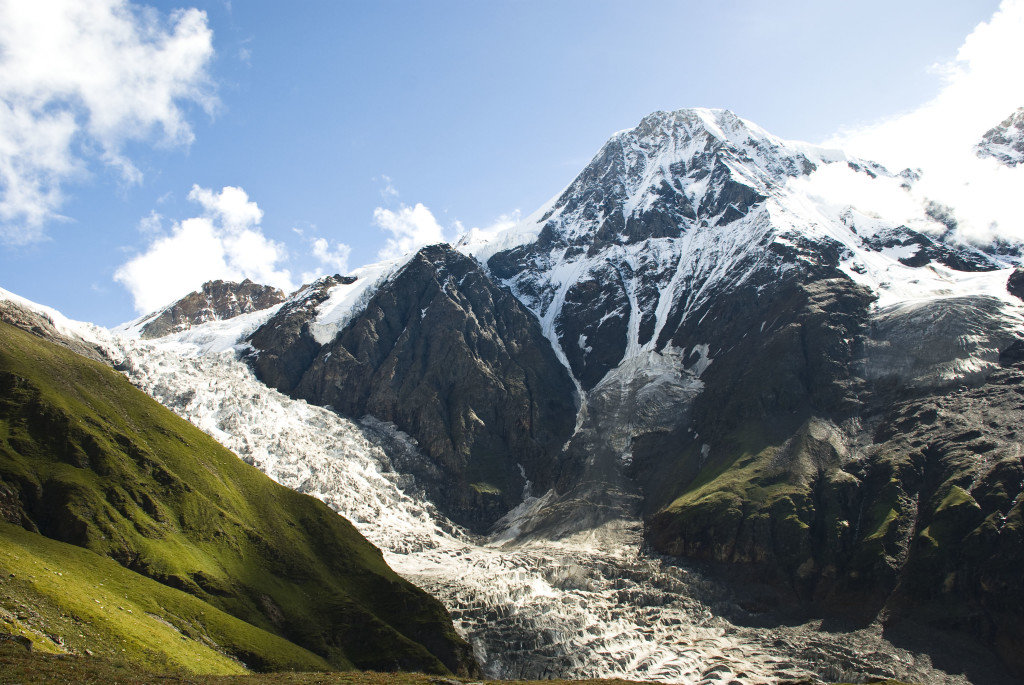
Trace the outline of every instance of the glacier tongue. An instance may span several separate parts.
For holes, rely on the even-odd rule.
[[[640,547],[640,521],[630,503],[631,493],[611,494],[626,503],[609,517],[601,535],[582,530],[552,539],[539,534],[475,539],[445,519],[417,493],[415,482],[395,470],[395,459],[418,458],[415,444],[393,427],[370,419],[358,424],[324,409],[293,400],[261,384],[230,348],[168,340],[148,342],[125,336],[110,336],[106,346],[133,382],[284,485],[317,497],[346,517],[381,550],[394,569],[440,598],[451,611],[456,628],[470,641],[486,675],[493,678],[564,678],[623,677],[683,683],[774,683],[781,679],[854,680],[870,675],[923,680],[933,683],[966,683],[960,678],[932,670],[927,660],[886,643],[879,628],[834,634],[818,630],[817,624],[756,630],[730,622],[728,616],[745,616],[722,589],[698,572],[644,554]],[[590,393],[590,410],[597,417],[626,400],[642,408],[637,420],[664,421],[663,408],[645,404],[645,389],[668,382],[677,383],[681,400],[701,383],[694,374],[675,381],[682,357],[670,350],[625,365]],[[609,485],[621,463],[622,436],[607,436],[588,423],[578,439],[608,440],[609,449],[594,467]],[[544,497],[536,499],[537,511],[546,510]]]

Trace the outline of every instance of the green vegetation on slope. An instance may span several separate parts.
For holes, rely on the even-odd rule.
[[[0,525],[0,633],[28,638],[37,652],[94,654],[116,659],[122,658],[149,669],[187,671],[216,674],[237,674],[247,672],[243,665],[229,655],[255,654],[273,669],[329,670],[331,666],[323,659],[275,635],[249,625],[184,592],[170,588],[124,568],[113,561],[85,549],[58,542],[5,522]]]
[[[334,668],[409,669],[439,672],[473,669],[468,646],[457,636],[442,605],[396,575],[375,549],[350,524],[317,500],[281,487],[135,388],[117,372],[5,324],[0,324],[0,517],[35,532],[115,560],[125,568],[190,595],[262,631],[277,635],[318,655]],[[245,650],[243,639],[221,647],[257,670],[279,669],[294,659],[268,644],[267,651]],[[63,573],[52,556],[50,566]]]

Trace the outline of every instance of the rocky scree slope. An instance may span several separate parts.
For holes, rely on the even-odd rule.
[[[33,533],[113,559],[127,571],[113,572],[129,592],[146,592],[146,578],[182,592],[177,595],[161,591],[183,631],[258,670],[348,668],[471,673],[476,669],[467,645],[455,633],[448,614],[438,602],[394,573],[375,549],[349,523],[315,499],[277,485],[195,428],[149,398],[111,368],[84,358],[5,323],[0,323],[0,508],[5,520]],[[49,559],[62,552],[17,535],[11,542]],[[151,659],[153,647],[141,648],[133,639],[134,659]],[[198,615],[201,602],[209,607],[212,623],[209,629]],[[95,566],[69,553],[72,570]],[[75,604],[57,588],[50,598]],[[67,591],[74,591],[79,578],[68,578]],[[172,648],[165,658],[177,658]]]

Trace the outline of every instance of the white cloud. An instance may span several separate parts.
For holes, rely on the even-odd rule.
[[[157,140],[170,144],[189,144],[194,136],[181,106],[190,101],[210,111],[217,105],[206,69],[214,51],[205,13],[194,9],[178,10],[165,18],[153,9],[135,7],[126,0],[35,0],[31,2],[0,2],[0,239],[19,244],[41,239],[45,222],[56,218],[64,199],[63,185],[80,176],[94,158],[118,171],[126,182],[139,183],[142,174],[123,151],[127,142]]]
[[[217,279],[240,281],[246,278],[291,292],[295,288],[289,270],[280,268],[278,263],[287,259],[287,252],[283,244],[267,239],[260,227],[263,213],[241,188],[225,187],[218,193],[194,186],[188,197],[203,207],[203,215],[174,224],[169,234],[156,237],[145,252],[134,257],[118,269],[113,277],[132,293],[136,310],[140,313],[148,313],[168,304],[197,289],[206,281]]]
[[[247,193],[242,188],[229,186],[222,188],[221,192],[216,194],[211,190],[194,185],[189,194],[189,199],[200,204],[210,216],[220,222],[226,230],[234,232],[257,226],[261,221],[264,214],[255,202],[249,200]]]
[[[425,245],[446,242],[443,229],[428,208],[418,202],[413,208],[402,206],[397,212],[379,207],[374,210],[374,222],[379,228],[392,234],[378,254],[381,259],[395,258]]]
[[[325,275],[325,273],[339,274],[343,275],[349,273],[348,261],[351,251],[351,247],[343,243],[336,243],[334,249],[331,251],[329,241],[323,237],[312,240],[312,254],[321,263],[314,270],[302,272],[301,277],[302,283],[309,283]]]
[[[799,194],[808,196],[838,213],[850,205],[867,216],[875,216],[927,232],[936,232],[945,228],[928,217],[921,202],[914,198],[903,186],[904,178],[880,176],[874,178],[863,172],[855,171],[845,163],[824,164],[807,176],[800,176],[789,179],[788,186]]]
[[[472,254],[472,246],[489,243],[501,233],[518,225],[521,221],[521,211],[517,209],[510,213],[502,214],[490,225],[482,228],[476,227],[465,229],[462,223],[455,221],[456,237],[453,242],[460,246],[469,246]]]
[[[163,227],[163,216],[152,209],[149,216],[142,218],[139,222],[139,231],[145,235],[159,235]]]
[[[934,67],[945,76],[945,83],[936,97],[913,111],[858,129],[843,131],[825,144],[843,148],[856,155],[881,162],[894,171],[909,167],[922,169],[922,179],[914,185],[914,196],[920,202],[934,200],[953,208],[963,237],[984,242],[996,237],[1024,240],[1024,227],[1016,195],[1024,185],[1024,167],[1012,169],[1001,166],[992,159],[978,159],[973,148],[983,134],[1024,104],[1024,82],[1018,72],[1024,60],[1024,0],[1005,0],[991,19],[978,25],[961,46],[954,61]]]
[[[313,242],[313,255],[321,262],[322,266],[331,268],[337,273],[344,274],[348,272],[348,261],[351,251],[351,247],[343,243],[336,243],[334,251],[330,250],[329,240],[320,237]]]

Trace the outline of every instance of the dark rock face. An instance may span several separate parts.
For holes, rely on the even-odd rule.
[[[588,278],[572,285],[567,293],[556,326],[558,338],[566,342],[563,349],[573,371],[585,388],[592,388],[610,369],[615,367],[622,358],[626,348],[630,308],[625,284],[615,264],[605,263],[590,273]]]
[[[285,294],[279,289],[257,284],[247,279],[240,283],[227,282],[218,280],[205,283],[200,290],[192,293],[161,312],[142,327],[142,338],[157,338],[184,330],[208,321],[229,319],[247,313],[265,309],[285,301]]]
[[[1012,295],[1024,301],[1024,269],[1017,268],[1010,275],[1007,282],[1007,291]]]
[[[316,308],[329,297],[329,292],[334,286],[355,282],[353,278],[336,275],[323,277],[302,288],[264,325],[259,328],[247,340],[258,354],[249,355],[248,360],[261,380],[268,385],[286,394],[291,394],[321,347],[310,332],[309,323],[315,316]]]
[[[412,471],[442,511],[455,521],[481,532],[521,501],[526,479],[539,488],[550,488],[561,472],[557,455],[574,427],[575,413],[572,382],[536,322],[509,292],[494,285],[476,262],[442,245],[425,248],[372,296],[365,309],[348,324],[333,341],[320,348],[299,323],[306,315],[285,306],[278,316],[292,324],[279,327],[273,318],[249,339],[257,353],[254,364],[257,374],[293,396],[357,417],[367,414],[395,424],[415,438],[432,462]]]
[[[997,126],[991,129],[983,135],[982,139],[976,146],[976,154],[980,157],[991,157],[1008,166],[1012,167],[1024,161],[1024,106],[1015,112]]]
[[[725,348],[701,377],[707,386],[695,402],[693,431],[635,444],[635,469],[648,497],[647,540],[664,553],[724,563],[763,583],[767,578],[784,596],[822,611],[870,621],[884,608],[891,623],[908,617],[944,629],[982,636],[1017,672],[1022,672],[1020,635],[1024,618],[1024,587],[1011,569],[1019,568],[1024,462],[1018,451],[1017,428],[1024,419],[1022,345],[1000,319],[1000,303],[988,297],[956,298],[869,312],[870,296],[844,279],[800,283],[774,291],[771,305],[750,298],[730,318],[737,321],[779,316],[757,340],[727,327],[718,331]],[[718,307],[738,307],[731,297]]]

